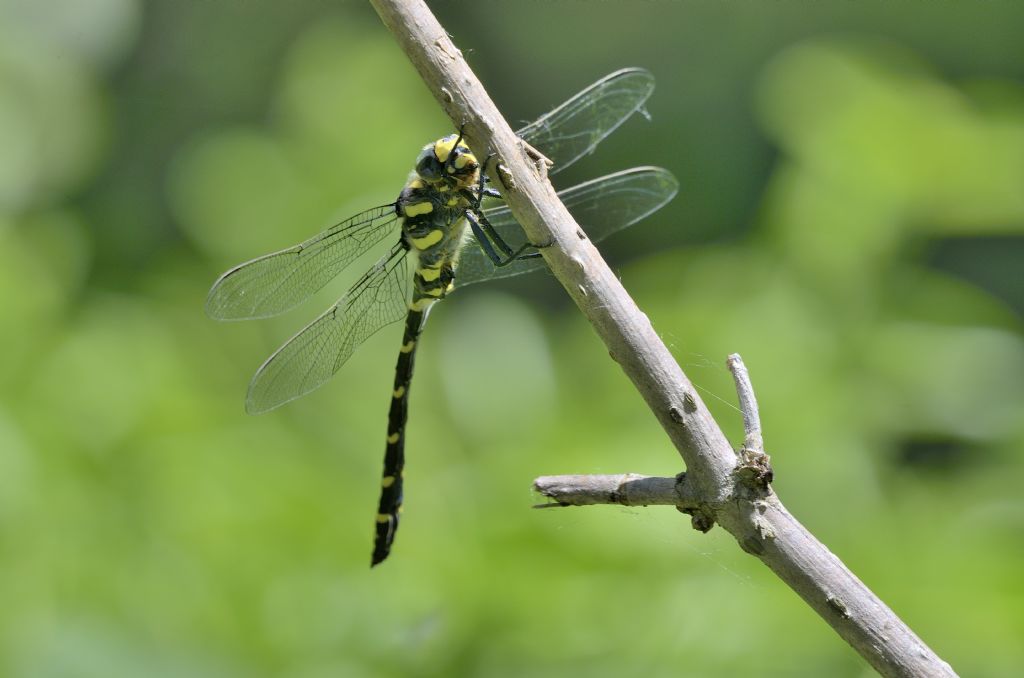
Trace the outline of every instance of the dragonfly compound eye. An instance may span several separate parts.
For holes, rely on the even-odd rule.
[[[422,150],[417,159],[415,169],[416,173],[424,180],[428,182],[436,182],[440,180],[444,173],[444,165],[435,155],[434,145],[432,144]]]

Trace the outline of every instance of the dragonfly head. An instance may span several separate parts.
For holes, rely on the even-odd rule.
[[[442,182],[458,188],[467,188],[476,184],[479,178],[480,164],[476,157],[462,139],[461,135],[450,135],[425,146],[420,153],[416,162],[416,172],[424,181],[435,184]]]

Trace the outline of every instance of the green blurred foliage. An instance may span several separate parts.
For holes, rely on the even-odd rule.
[[[670,509],[530,511],[534,475],[569,472],[676,474],[677,456],[627,381],[549,275],[461,291],[433,314],[418,366],[410,428],[407,509],[394,557],[375,572],[366,567],[398,326],[374,336],[328,387],[267,416],[243,415],[245,381],[264,357],[352,281],[358,269],[299,311],[270,321],[219,325],[202,316],[202,298],[217,274],[234,263],[295,242],[356,210],[393,199],[420,145],[451,128],[370,8],[362,3],[96,0],[1,0],[0,16],[0,674],[20,677],[181,676],[866,675],[870,670],[808,608],[719,529],[700,536]],[[733,440],[741,433],[724,356],[739,350],[752,370],[780,494],[796,515],[963,675],[1010,676],[1024,671],[1024,501],[1019,488],[1024,466],[1024,87],[1019,34],[1024,8],[1014,3],[820,3],[437,3],[436,12],[512,122],[529,120],[615,67],[645,65],[659,78],[648,121],[633,120],[566,175],[563,185],[632,165],[659,163],[679,175],[684,189],[671,206],[602,247]]]

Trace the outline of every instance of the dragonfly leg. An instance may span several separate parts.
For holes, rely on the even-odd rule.
[[[527,242],[514,252],[493,227],[483,212],[478,209],[483,196],[503,199],[500,193],[494,189],[484,187],[487,164],[496,157],[496,153],[489,153],[486,158],[481,169],[481,178],[474,207],[479,215],[479,225],[488,236],[506,255],[508,259],[502,262],[492,255],[487,254],[496,267],[503,267],[516,260],[537,258],[541,256],[540,252],[524,253],[528,248],[541,249],[551,245],[538,246]],[[541,154],[541,158],[546,159]]]
[[[518,249],[513,251],[497,232],[483,214],[475,215],[467,210],[466,217],[476,238],[482,249],[494,266],[500,268],[508,265],[517,260],[537,258],[541,256],[540,252],[525,252],[530,249],[540,249],[551,245],[538,246],[528,242],[521,245]],[[494,249],[495,244],[507,258],[502,259]]]
[[[525,243],[517,250],[504,262],[496,264],[496,266],[501,267],[505,266],[517,260],[526,259],[531,259],[540,257],[541,253],[538,251],[527,253],[524,252],[528,249],[537,249],[538,246],[534,245],[531,243]],[[542,247],[550,246],[549,244]]]
[[[474,218],[477,218],[479,224],[488,237],[497,247],[501,252],[507,256],[515,257],[512,249],[503,238],[496,230],[483,212],[474,213]]]
[[[488,181],[487,172],[487,165],[496,157],[496,153],[489,153],[486,157],[481,167],[479,181],[476,194],[472,197],[474,210],[479,211],[483,197],[489,197],[499,199],[503,199],[501,193],[495,189],[486,187],[486,182]]]
[[[528,248],[534,248],[538,247],[530,243],[528,243],[520,248],[518,252],[514,254],[511,260],[521,260],[538,258],[542,256],[540,252],[538,251],[527,253],[523,253],[524,250]],[[542,246],[549,248],[550,244]]]
[[[493,228],[488,224],[487,230],[481,225],[482,215],[479,221],[472,211],[466,211],[465,216],[478,243],[485,254],[496,267],[500,267],[506,265],[514,258],[514,254],[510,247],[499,237],[495,242],[501,248],[507,259],[503,261],[495,250],[490,238],[488,236],[494,232]]]
[[[492,225],[483,212],[479,213],[481,224],[484,230],[506,255],[508,255],[508,260],[502,263],[495,262],[496,266],[503,267],[516,260],[537,258],[542,255],[539,251],[524,253],[529,249],[539,250],[551,246],[550,242],[544,245],[537,245],[529,242],[525,243],[517,250],[513,251]]]
[[[487,165],[493,156],[491,153],[484,161],[479,171],[479,175],[475,193],[463,190],[462,194],[470,201],[473,210],[479,211],[486,190],[485,185],[487,180],[486,171]]]

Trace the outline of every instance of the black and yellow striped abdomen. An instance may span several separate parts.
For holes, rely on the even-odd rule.
[[[425,313],[411,310],[407,316],[402,345],[398,357],[391,401],[388,416],[388,430],[380,497],[376,520],[375,541],[371,565],[377,565],[388,556],[398,526],[403,496],[404,448],[405,428],[408,416],[409,389],[414,365],[417,341],[425,320]]]
[[[399,196],[395,209],[402,218],[402,237],[407,249],[416,253],[418,259],[401,347],[398,356],[388,417],[388,428],[380,498],[378,506],[372,564],[377,565],[388,556],[398,527],[403,497],[404,449],[410,387],[418,341],[432,305],[443,298],[453,289],[454,273],[466,231],[465,212],[473,207],[474,189],[479,181],[479,166],[474,156],[452,136],[425,147],[414,173]],[[434,160],[442,170],[436,181],[427,180],[435,175],[422,159]],[[449,161],[453,149],[460,150],[454,163]],[[457,172],[446,172],[445,167],[453,167]]]

